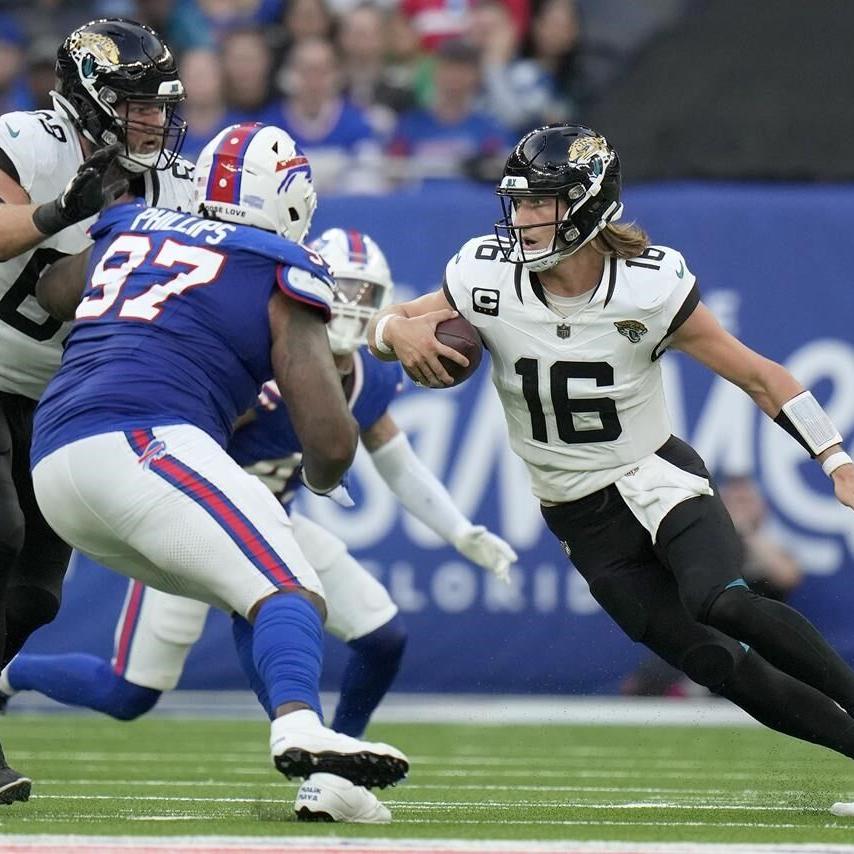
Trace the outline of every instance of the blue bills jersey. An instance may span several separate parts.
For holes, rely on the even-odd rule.
[[[344,390],[348,405],[362,432],[374,425],[386,412],[392,400],[402,387],[402,370],[398,362],[383,362],[372,357],[365,347],[353,353],[353,370],[344,380]],[[281,406],[271,411],[259,405],[255,408],[255,419],[235,432],[228,446],[228,452],[241,466],[248,466],[263,461],[279,460],[301,454],[302,448],[285,407]],[[292,476],[278,496],[285,502],[290,501],[299,484],[296,478]],[[293,458],[291,465],[295,469],[299,459]]]
[[[42,398],[36,414],[32,465],[56,448],[94,434],[187,422],[205,431],[225,447],[235,418],[254,404],[260,385],[273,376],[268,304],[277,287],[292,298],[316,307],[328,321],[332,297],[331,274],[319,255],[277,235],[254,228],[208,220],[135,202],[108,209],[90,230],[94,245],[85,288],[59,371]]]

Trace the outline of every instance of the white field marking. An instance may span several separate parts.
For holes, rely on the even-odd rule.
[[[70,751],[58,751],[47,748],[43,750],[15,750],[15,757],[22,759],[62,759],[77,762],[125,762],[132,760],[143,762],[159,762],[166,766],[177,766],[186,761],[204,765],[220,765],[232,762],[246,762],[247,751],[239,752],[217,753],[214,759],[199,763],[199,753],[195,750],[183,752],[171,751],[168,757],[157,751],[120,752],[88,750]],[[555,765],[569,766],[575,763],[573,757],[527,751],[524,756],[486,755],[445,756],[413,755],[409,757],[410,762],[428,766],[453,764],[464,767],[503,768],[516,766],[527,770],[533,761]],[[758,753],[755,757],[746,756],[739,760],[706,758],[699,756],[695,759],[669,759],[633,750],[633,755],[598,756],[595,760],[601,764],[613,763],[618,766],[635,766],[648,767],[652,765],[671,768],[704,770],[717,765],[728,767],[735,765],[751,766],[759,759],[767,758]],[[254,744],[253,749],[262,761],[267,760],[267,753]],[[577,756],[578,763],[588,763],[591,756]]]
[[[145,821],[193,821],[208,820],[206,816],[194,815],[182,815],[156,815],[134,816],[136,815],[123,816],[124,820],[144,822]]]
[[[183,752],[170,751],[168,757],[163,753],[143,752],[112,752],[90,751],[64,752],[48,750],[42,751],[15,751],[16,760],[39,759],[64,760],[80,762],[92,761],[99,762],[153,761],[167,766],[180,764],[186,761],[190,761],[197,765],[223,764],[232,761],[238,762],[247,760],[247,753],[229,753],[217,752],[215,758],[206,762],[202,761],[199,751]],[[259,752],[259,757],[269,761],[268,754]]]
[[[158,754],[69,754],[16,751],[14,759],[23,761],[37,759],[62,759],[86,764],[90,768],[110,765],[116,762],[139,761],[159,762],[162,768],[185,768],[186,761],[171,761]],[[561,768],[557,769],[537,769],[537,777],[563,779],[570,775],[576,778],[648,778],[649,770],[626,771],[618,769],[605,769]],[[521,774],[530,772],[530,760],[526,766],[520,765],[518,770],[482,768],[424,770],[420,768],[413,770],[419,779],[434,778],[484,776],[504,778],[517,778]],[[656,777],[682,780],[693,777],[704,779],[713,778],[721,780],[755,780],[756,772],[715,771],[713,767],[699,765],[694,774],[690,768],[669,771],[656,768],[654,772]],[[248,776],[269,776],[274,769],[266,762],[262,761],[259,768],[246,768],[228,765],[227,773]],[[216,761],[203,762],[197,754],[185,754],[187,761],[191,761],[195,767],[221,769],[220,754]],[[452,757],[437,761],[433,764],[458,764]],[[733,763],[723,764],[730,768]]]
[[[662,802],[622,803],[605,803],[528,800],[510,801],[426,801],[384,800],[387,805],[396,809],[428,810],[464,808],[489,809],[512,809],[526,807],[602,810],[670,809],[675,810],[736,810],[756,812],[775,812],[824,813],[825,809],[790,806],[769,806],[742,804],[697,804]],[[114,801],[196,803],[256,804],[261,803],[287,805],[291,803],[290,798],[231,797],[201,797],[161,795],[70,794],[65,795],[37,794],[32,796],[33,800]]]
[[[146,751],[134,752],[20,750],[15,752],[15,757],[22,760],[57,759],[80,762],[89,761],[101,762],[154,761],[168,765],[178,765],[185,761],[192,761],[197,764],[217,764],[246,761],[247,752],[218,752],[214,759],[200,763],[199,751],[176,752],[171,750],[167,758],[163,753]],[[409,757],[411,763],[424,766],[453,764],[458,766],[507,767],[517,766],[524,769],[529,769],[533,761],[567,766],[573,764],[571,759],[552,755],[539,755],[534,751],[525,756],[511,757],[491,755],[463,756],[414,755]],[[750,765],[760,754],[755,757],[747,756],[740,761],[729,759],[716,760],[703,758],[670,760],[650,758],[644,754],[635,752],[633,756],[614,757],[611,761],[617,766],[648,766],[652,765],[682,769],[706,770],[717,765],[728,767],[739,764]],[[267,753],[259,751],[258,756],[262,761],[267,759]],[[597,761],[603,763],[610,761],[601,756]]]
[[[576,763],[582,767],[590,763],[589,758],[577,762],[558,759],[554,757],[543,757],[533,754],[523,758],[513,758],[493,755],[479,757],[437,756],[409,756],[411,764],[423,767],[455,765],[461,767],[476,769],[480,767],[486,769],[495,767],[509,769],[517,768],[524,771],[529,770],[532,764],[550,764],[575,771]],[[745,757],[740,760],[712,760],[705,762],[702,758],[675,760],[648,760],[643,756],[608,759],[600,758],[595,760],[597,765],[619,767],[648,767],[680,769],[680,772],[693,770],[704,771],[718,767],[727,768],[742,766],[746,768],[754,768],[756,760],[766,758],[758,754]],[[792,763],[786,763],[787,768]]]
[[[816,829],[823,828],[827,829],[842,828],[841,823],[820,825],[819,826],[788,823],[678,821],[647,821],[629,820],[623,821],[601,820],[590,821],[582,820],[550,820],[544,821],[513,819],[501,819],[501,825],[544,827],[567,827],[571,826],[590,827],[618,827],[626,829],[637,827],[677,827],[720,828],[724,827],[753,829],[757,828],[770,829]],[[437,823],[437,819],[394,818],[394,824],[408,824],[429,825]],[[495,822],[491,820],[464,819],[458,820],[454,819],[451,823],[458,825],[494,826]],[[757,848],[750,848],[751,853]]]
[[[146,795],[85,794],[33,794],[30,800],[84,800],[143,801],[163,801],[189,803],[255,803],[292,804],[293,795],[291,794],[284,798],[238,797],[225,798],[221,797],[205,797]]]
[[[437,808],[448,809],[461,807],[479,809],[514,809],[520,807],[530,807],[599,810],[639,810],[658,809],[699,811],[704,810],[723,811],[822,813],[826,812],[826,808],[789,806],[767,806],[752,804],[715,804],[660,802],[605,803],[584,801],[579,802],[561,801],[520,800],[507,802],[497,801],[426,801],[382,800],[388,807],[398,809],[430,810]]]
[[[555,778],[564,779],[570,776],[574,778],[604,778],[611,779],[648,778],[650,773],[641,770],[635,771],[576,769],[571,770],[545,770],[536,769],[536,775],[540,778]],[[481,776],[492,778],[519,778],[521,771],[465,769],[444,769],[433,771],[420,771],[416,768],[413,772],[420,779],[453,777],[462,777],[467,778]],[[681,780],[694,778],[703,779],[713,778],[719,780],[756,780],[756,773],[722,771],[691,774],[685,771],[664,771],[656,770],[655,778],[670,778]]]
[[[375,723],[450,723],[482,726],[503,725],[581,724],[612,725],[755,726],[760,726],[737,706],[712,698],[682,699],[595,697],[492,695],[407,694],[394,692],[385,699],[373,717]],[[257,700],[247,691],[221,692],[181,690],[167,693],[149,714],[150,718],[202,718],[222,720],[239,720],[257,725],[264,724]],[[23,692],[15,699],[12,714],[52,711],[60,711],[66,716],[96,716],[92,711],[65,707],[31,692]],[[337,695],[324,693],[321,698],[324,708],[331,708],[337,703]]]
[[[351,839],[303,837],[209,837],[167,836],[154,838],[70,835],[9,835],[4,837],[4,854],[17,854],[39,850],[44,853],[121,854],[128,852],[147,854],[247,854],[253,852],[300,854],[609,854],[854,854],[854,846],[838,844],[792,843],[777,844],[767,843],[733,844],[684,842],[674,843],[644,843],[620,841],[526,841],[492,840]]]
[[[637,792],[646,794],[693,795],[701,797],[732,797],[735,793],[729,789],[667,787],[621,786],[518,785],[454,784],[454,791],[503,791],[601,793]],[[229,788],[257,788],[263,784],[259,782],[204,780],[136,780],[99,778],[89,779],[38,780],[38,786],[115,786]],[[772,792],[751,790],[744,790],[738,794],[754,796],[797,796],[802,794],[802,790],[776,790]],[[407,792],[422,790],[447,790],[447,784],[422,784],[406,782],[404,786]],[[299,784],[294,781],[280,781],[285,785],[291,785],[296,790]],[[854,799],[854,790],[851,795]]]

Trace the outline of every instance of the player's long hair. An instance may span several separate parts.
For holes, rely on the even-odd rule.
[[[590,246],[604,256],[612,256],[625,259],[633,258],[641,255],[650,246],[650,241],[646,232],[634,223],[610,223],[590,241]]]

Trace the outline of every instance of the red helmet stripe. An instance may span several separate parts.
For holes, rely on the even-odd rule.
[[[349,261],[356,263],[366,263],[367,259],[365,245],[361,234],[355,230],[347,230]]]
[[[263,126],[259,123],[247,123],[230,128],[223,136],[215,150],[206,188],[206,200],[237,204],[240,198],[243,157],[250,141]]]

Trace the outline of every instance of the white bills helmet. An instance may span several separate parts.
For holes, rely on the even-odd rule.
[[[393,296],[393,284],[387,260],[375,241],[367,235],[358,231],[332,227],[310,244],[310,248],[319,253],[330,266],[334,279],[333,291],[332,318],[327,327],[332,351],[339,355],[351,353],[366,343],[366,333],[369,322],[376,313],[390,304]]]
[[[199,156],[195,171],[194,211],[209,218],[273,231],[297,243],[302,242],[308,231],[317,203],[308,159],[285,131],[275,126],[256,123],[245,123],[231,126],[222,131],[206,145]]]

